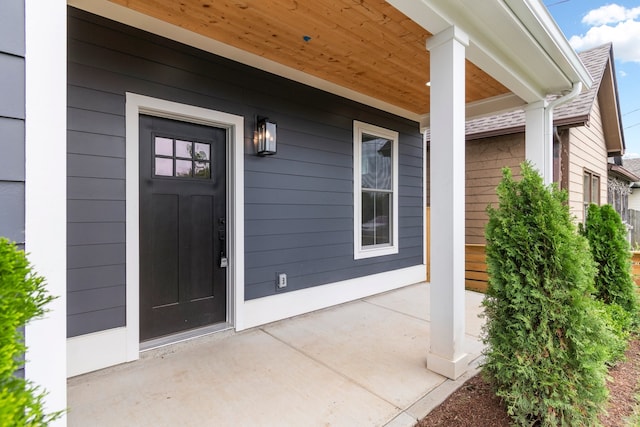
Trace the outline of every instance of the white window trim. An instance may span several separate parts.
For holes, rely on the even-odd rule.
[[[353,157],[354,185],[354,259],[362,259],[399,253],[398,238],[398,157],[399,133],[385,128],[354,120],[353,141],[353,145],[354,153]],[[363,133],[393,140],[392,155],[393,159],[392,164],[392,190],[393,194],[392,207],[392,215],[391,222],[392,234],[391,244],[382,246],[363,247],[361,237],[362,222],[361,211],[362,204],[361,181],[362,147],[362,137]]]

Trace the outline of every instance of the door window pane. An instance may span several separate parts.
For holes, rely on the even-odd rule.
[[[176,145],[176,157],[185,158],[192,158],[192,143],[188,141],[177,140],[175,141]]]
[[[210,160],[210,145],[208,144],[199,143],[195,143],[194,159],[197,160]]]
[[[173,161],[172,159],[156,157],[155,160],[155,175],[162,176],[174,176],[173,169]]]
[[[155,154],[163,156],[173,156],[173,140],[168,138],[156,137],[155,140]]]
[[[188,160],[176,160],[176,175],[174,176],[183,177],[188,177],[192,176],[192,162]]]
[[[195,162],[194,165],[194,176],[197,177],[209,178],[210,176],[210,163],[208,162]]]

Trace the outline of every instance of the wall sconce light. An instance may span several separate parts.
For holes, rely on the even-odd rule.
[[[256,150],[258,155],[263,156],[276,154],[276,123],[268,121],[268,118],[258,118],[257,127]]]

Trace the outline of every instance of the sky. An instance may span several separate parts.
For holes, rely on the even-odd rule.
[[[613,43],[616,76],[626,150],[625,157],[640,157],[640,0],[616,0],[612,1],[600,0],[544,0],[544,3],[574,49],[579,52],[609,42]]]

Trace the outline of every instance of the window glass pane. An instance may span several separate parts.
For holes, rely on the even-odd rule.
[[[192,162],[189,160],[176,160],[176,172],[175,176],[180,177],[188,177],[192,176]]]
[[[375,244],[386,244],[390,243],[390,202],[391,198],[389,193],[377,193],[375,203]]]
[[[590,193],[591,188],[590,181],[591,181],[590,174],[586,173],[585,173],[583,181],[583,200],[585,204],[589,204],[591,200]]]
[[[173,160],[171,159],[155,157],[155,175],[160,176],[173,176]]]
[[[391,194],[366,191],[362,191],[362,227],[361,231],[362,241],[362,246],[386,244],[391,243],[390,224],[390,210]]]
[[[197,177],[206,178],[210,178],[210,163],[208,162],[194,162],[194,176]]]
[[[593,176],[592,183],[591,202],[600,205],[600,180],[598,176]]]
[[[192,157],[192,143],[188,141],[176,140],[176,157],[187,158],[191,159]]]
[[[156,137],[155,140],[155,154],[158,155],[169,156],[173,156],[173,140],[168,138]]]
[[[209,144],[199,143],[195,143],[194,159],[197,160],[210,160],[210,146]]]
[[[392,183],[392,141],[374,136],[363,134],[362,139],[362,187],[376,189],[391,189]]]
[[[362,193],[362,227],[361,225],[362,246],[369,246],[374,244],[375,240],[375,193],[364,191]]]

